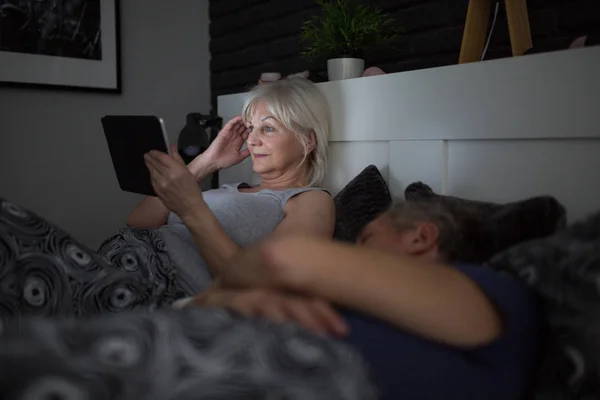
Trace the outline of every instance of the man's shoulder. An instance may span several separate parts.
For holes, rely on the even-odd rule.
[[[496,270],[486,266],[458,263],[453,266],[464,273],[477,284],[499,311],[504,320],[505,331],[501,338],[519,341],[536,341],[541,321],[541,313],[539,301],[532,289],[521,279],[503,271]]]
[[[491,291],[490,296],[498,292],[498,294],[506,293],[517,297],[524,301],[530,301],[535,302],[535,297],[533,292],[523,280],[507,272],[495,269],[482,265],[463,263],[455,263],[451,265],[462,272],[477,284],[486,292]]]

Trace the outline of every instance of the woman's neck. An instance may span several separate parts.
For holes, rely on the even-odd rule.
[[[306,186],[306,180],[292,179],[268,180],[262,179],[259,187],[260,189],[283,190],[291,188],[302,187]]]
[[[261,176],[260,189],[283,190],[291,188],[307,186],[306,172],[304,168],[293,171],[295,173],[285,173],[275,176]]]

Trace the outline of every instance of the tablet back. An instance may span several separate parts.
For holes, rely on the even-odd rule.
[[[149,173],[142,157],[151,150],[157,150],[168,153],[168,141],[162,120],[155,116],[128,116],[124,115],[112,116],[108,115],[101,119],[108,146],[121,190],[152,196],[156,195],[152,187]]]

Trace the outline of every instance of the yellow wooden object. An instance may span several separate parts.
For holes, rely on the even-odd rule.
[[[470,0],[463,35],[459,59],[459,63],[464,63],[480,61],[488,34],[488,27],[492,8],[493,0]],[[503,0],[505,1],[512,52],[513,56],[519,56],[532,47],[532,42],[526,0]]]
[[[532,47],[532,42],[528,14],[527,5],[525,0],[505,0],[509,31],[513,56],[519,56]]]
[[[464,63],[480,61],[487,37],[487,33],[489,22],[489,18],[492,4],[492,0],[470,0],[463,35],[459,59],[459,63]]]

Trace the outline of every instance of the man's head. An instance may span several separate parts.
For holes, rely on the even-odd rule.
[[[399,202],[393,205],[390,209],[368,224],[360,234],[358,240],[359,244],[387,252],[400,255],[416,256],[430,260],[447,260],[451,258],[456,250],[460,241],[460,232],[453,216],[440,203],[433,201],[422,201],[417,202]]]

